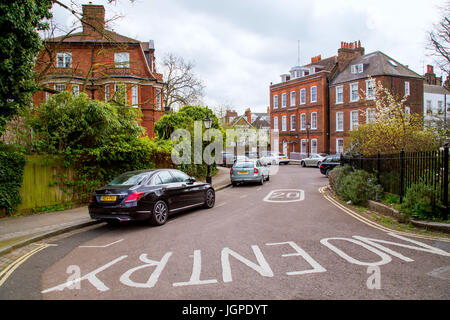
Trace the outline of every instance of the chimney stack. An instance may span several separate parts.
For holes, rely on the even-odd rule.
[[[102,37],[103,32],[105,28],[105,10],[103,5],[93,5],[91,1],[86,5],[82,5],[82,21],[83,33],[86,35],[91,36],[95,38]]]
[[[361,42],[359,41],[352,42],[354,43],[341,42],[341,47],[338,51],[338,63],[339,71],[342,71],[348,64],[351,60],[357,57],[362,56],[365,54],[365,49],[361,46]]]
[[[249,107],[248,109],[246,109],[244,114],[247,120],[250,124],[252,123],[251,118],[251,111]]]

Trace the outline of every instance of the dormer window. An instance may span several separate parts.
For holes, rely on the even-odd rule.
[[[130,66],[129,52],[121,52],[119,53],[114,53],[114,58],[115,68],[129,68]]]
[[[355,64],[357,65],[352,65],[351,68],[351,73],[354,74],[362,73],[363,71],[363,64]]]
[[[57,52],[56,58],[57,68],[71,68],[72,66],[72,53],[70,52],[59,52],[58,54]]]

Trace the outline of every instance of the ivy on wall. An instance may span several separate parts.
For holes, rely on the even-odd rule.
[[[2,145],[0,147],[0,211],[4,211],[7,215],[15,210],[20,203],[21,199],[19,192],[23,181],[23,174],[25,163],[25,157],[22,152],[15,150],[9,150]]]

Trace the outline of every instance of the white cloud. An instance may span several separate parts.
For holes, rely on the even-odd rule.
[[[438,5],[443,4],[442,0],[423,1],[391,0],[366,1],[356,0],[335,1],[331,0],[300,1],[296,0],[285,0],[277,2],[266,0],[238,0],[221,1],[199,0],[144,0],[132,2],[122,0],[112,5],[103,0],[93,3],[105,5],[108,18],[118,13],[124,17],[113,24],[116,32],[144,41],[155,40],[157,58],[161,59],[165,53],[171,52],[196,63],[196,71],[206,84],[205,103],[211,107],[232,102],[237,110],[242,113],[247,106],[258,112],[265,111],[269,101],[269,82],[279,82],[279,74],[286,73],[297,61],[297,40],[301,40],[301,64],[309,63],[310,57],[320,54],[325,58],[336,54],[341,41],[361,41],[367,52],[382,51],[419,73],[423,71],[423,65],[432,61],[424,55],[426,33],[439,18]],[[58,15],[63,15],[59,9]]]

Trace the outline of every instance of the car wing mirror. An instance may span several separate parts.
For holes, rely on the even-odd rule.
[[[191,184],[197,181],[196,180],[194,177],[189,177],[188,182],[188,183],[192,183]]]

